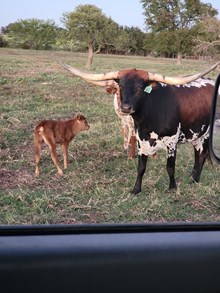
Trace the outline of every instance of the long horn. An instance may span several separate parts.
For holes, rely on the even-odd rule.
[[[91,80],[83,79],[86,81],[92,84],[103,87],[112,87],[116,88],[118,86],[117,82],[116,82],[113,80],[102,80],[98,81],[94,80],[89,79]]]
[[[161,82],[166,84],[175,85],[180,85],[192,82],[193,81],[200,78],[216,68],[220,63],[220,61],[219,61],[208,69],[202,72],[195,74],[187,76],[181,77],[173,77],[165,76],[148,72],[149,78],[149,80]]]
[[[81,71],[74,67],[72,67],[66,64],[61,63],[60,61],[56,59],[57,62],[63,67],[75,76],[81,77],[82,78],[88,82],[101,86],[106,86],[110,85],[109,83],[105,84],[104,81],[108,81],[108,79],[111,84],[114,82],[113,79],[118,79],[119,77],[119,71],[104,73],[106,74],[92,74]],[[195,74],[186,76],[178,77],[171,77],[158,74],[156,74],[148,72],[148,79],[152,81],[156,81],[172,85],[180,85],[192,82],[207,74],[211,71],[215,69],[220,63],[220,61],[219,61],[208,69],[202,72]],[[95,82],[96,80],[97,82],[96,84]]]
[[[97,81],[111,80],[119,78],[118,77],[118,71],[105,73],[101,74],[92,74],[84,72],[79,70],[74,67],[72,67],[66,64],[61,63],[59,60],[56,60],[59,64],[67,70],[74,75],[78,77],[80,77],[88,81],[89,82],[90,80]]]

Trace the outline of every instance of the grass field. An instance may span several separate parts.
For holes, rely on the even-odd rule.
[[[135,197],[130,194],[136,177],[137,159],[129,160],[124,152],[120,124],[113,107],[113,96],[107,95],[103,89],[88,84],[81,80],[73,78],[56,63],[46,52],[6,49],[0,49],[0,224],[79,223],[130,223],[153,222],[190,221],[220,221],[220,166],[206,162],[199,184],[191,184],[190,175],[193,163],[193,150],[191,145],[182,145],[178,148],[176,168],[177,190],[168,192],[168,176],[166,172],[166,155],[164,151],[160,151],[156,160],[149,159],[149,164],[143,182],[143,189],[140,195]],[[57,175],[55,167],[50,158],[48,147],[42,147],[41,174],[36,178],[34,173],[35,169],[33,153],[33,128],[42,119],[53,119],[70,118],[75,112],[80,112],[85,115],[91,127],[89,131],[80,133],[71,143],[69,152],[70,164],[63,177]],[[103,72],[125,68],[142,68],[154,72],[171,75],[195,73],[210,66],[210,62],[194,61],[184,61],[181,66],[177,66],[175,60],[161,59],[150,59],[142,57],[129,57],[98,55],[94,57],[93,72]],[[54,54],[62,61],[83,69],[86,59],[86,54],[58,52]],[[219,72],[215,71],[209,75],[214,80]],[[60,163],[63,163],[61,154],[59,150]]]

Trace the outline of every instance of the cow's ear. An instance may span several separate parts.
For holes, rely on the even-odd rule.
[[[144,92],[149,93],[147,94],[151,93],[151,91],[157,88],[157,83],[153,81],[153,82],[148,83],[150,82],[148,82],[146,87],[144,88]]]
[[[157,82],[153,81],[152,84],[151,82],[152,88],[156,88],[157,86]]]
[[[114,94],[118,91],[117,90],[116,88],[111,86],[112,87],[107,87],[106,90],[108,94]]]
[[[118,79],[114,79],[114,80],[118,85],[120,81],[119,77]]]

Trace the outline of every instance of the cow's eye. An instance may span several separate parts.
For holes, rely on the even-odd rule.
[[[144,89],[143,84],[139,84],[137,87],[137,90],[143,90]]]

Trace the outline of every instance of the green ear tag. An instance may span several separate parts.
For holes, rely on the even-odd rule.
[[[151,84],[147,86],[144,90],[144,92],[149,93],[151,93],[152,89],[152,85]]]

